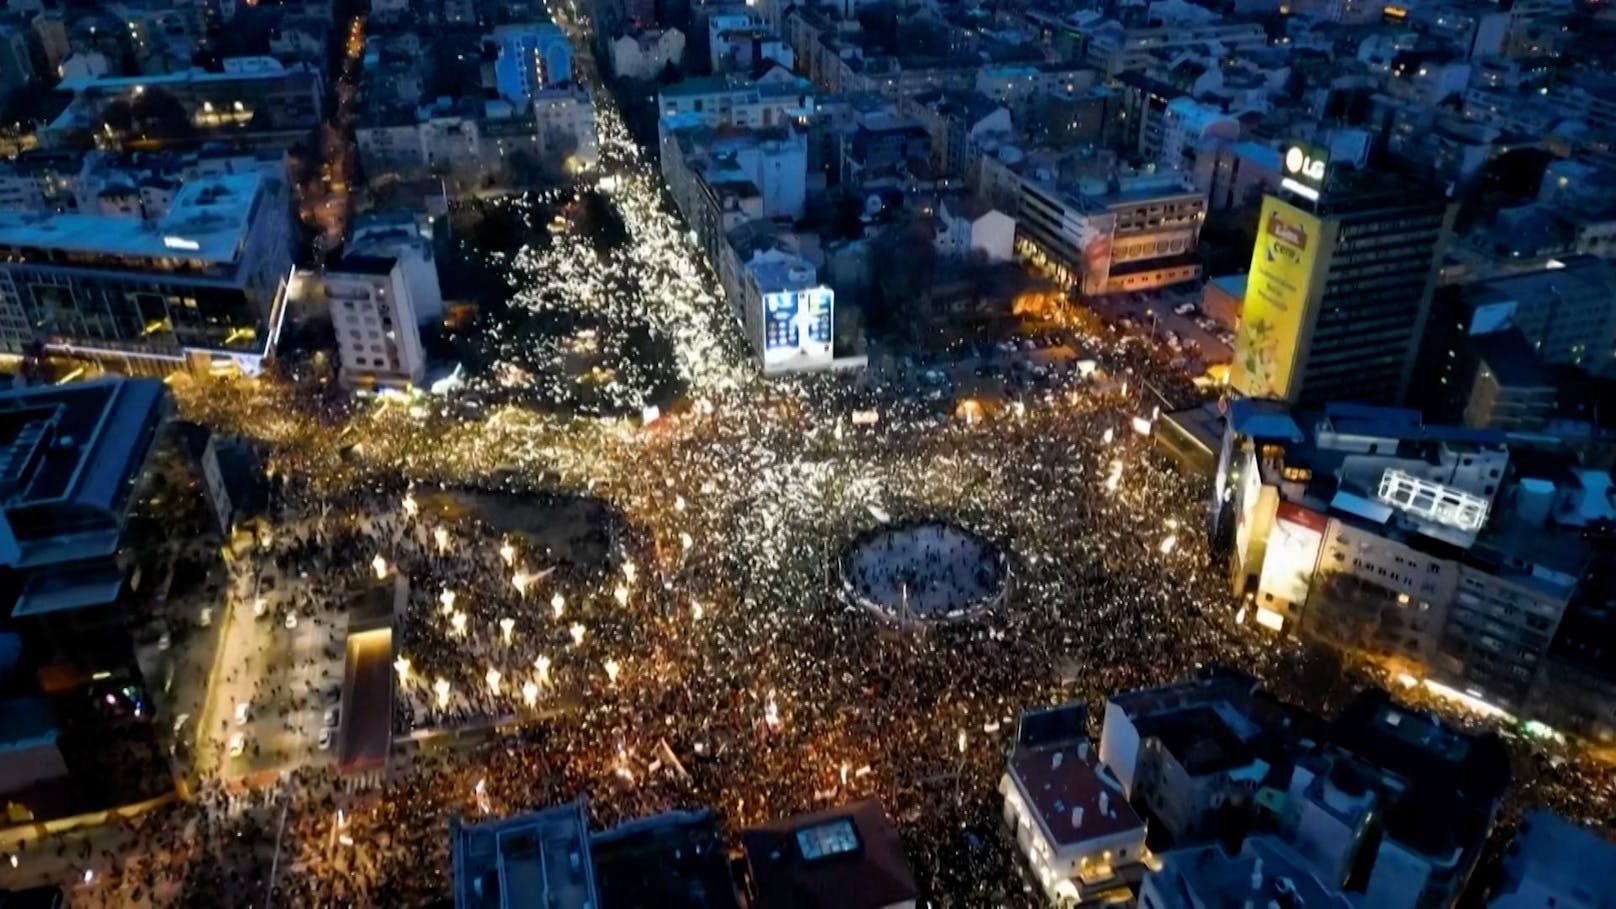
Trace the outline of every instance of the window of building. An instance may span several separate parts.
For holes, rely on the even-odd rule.
[[[811,862],[856,852],[860,849],[860,840],[851,818],[840,818],[829,822],[800,829],[794,835],[802,859]]]

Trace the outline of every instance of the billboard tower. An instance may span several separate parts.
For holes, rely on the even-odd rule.
[[[1438,259],[1452,222],[1455,206],[1438,188],[1409,182],[1398,174],[1330,166],[1327,151],[1296,143],[1282,156],[1286,174],[1278,193],[1264,196],[1231,373],[1231,387],[1241,395],[1280,399],[1305,406],[1334,401],[1397,405],[1404,400],[1430,305]]]

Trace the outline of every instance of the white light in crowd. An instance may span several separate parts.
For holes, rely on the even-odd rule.
[[[439,678],[433,686],[437,701],[437,704],[440,709],[448,707],[450,691],[450,684],[446,679]]]
[[[570,632],[574,645],[578,646],[582,644],[586,631],[585,626],[579,623],[575,623],[570,626]]]
[[[697,622],[701,621],[704,615],[704,607],[699,601],[692,601],[690,608],[691,616],[692,620]]]
[[[521,690],[524,703],[530,708],[535,707],[539,692],[539,688],[537,684],[531,680],[524,682]]]
[[[532,579],[524,570],[518,570],[513,576],[512,581],[513,585],[518,592],[519,596],[524,597]]]
[[[408,517],[413,518],[417,516],[418,512],[418,504],[412,494],[406,494],[403,500],[403,510]]]
[[[681,532],[680,535],[681,549],[687,552],[693,547],[693,537],[687,532]]]
[[[1171,553],[1174,549],[1176,545],[1176,535],[1168,535],[1161,543],[1159,548],[1161,553],[1165,555]]]
[[[682,513],[686,507],[686,502],[682,496],[676,496],[674,502],[675,511]]]
[[[545,655],[539,655],[535,661],[535,667],[538,673],[539,681],[547,685],[551,683],[550,674],[551,659]]]
[[[499,550],[499,554],[507,566],[513,564],[515,556],[515,549],[509,541],[504,541]]]
[[[847,785],[850,766],[847,762],[843,762],[840,767],[840,780],[842,787]]]
[[[1114,430],[1111,428],[1107,428],[1102,435],[1102,442],[1108,446],[1112,444],[1114,440]]]
[[[764,719],[767,726],[772,729],[779,727],[781,721],[777,704],[775,700],[774,693],[771,691],[765,706]]]
[[[388,568],[388,564],[385,558],[378,553],[372,560],[371,566],[375,574],[378,579],[386,579]]]
[[[457,595],[454,590],[444,589],[441,593],[439,599],[441,606],[441,611],[445,614],[453,613]]]
[[[434,529],[433,535],[439,554],[447,554],[449,547],[450,537],[447,529],[441,526],[439,526]]]
[[[394,667],[398,675],[401,684],[408,681],[411,666],[411,662],[406,656],[400,655],[394,662]]]
[[[637,566],[631,561],[624,561],[622,569],[625,580],[628,584],[633,584],[637,576]]]
[[[501,692],[501,687],[502,675],[496,668],[490,668],[485,675],[485,679],[492,694],[498,696]]]
[[[506,617],[500,620],[499,625],[502,635],[503,643],[509,645],[511,642],[512,633],[515,623],[514,618]]]
[[[965,753],[967,745],[967,734],[964,730],[960,730],[958,734],[958,749],[961,754]]]
[[[555,618],[559,619],[563,617],[565,605],[565,598],[561,593],[557,592],[551,598],[550,604]]]
[[[83,874],[83,883],[88,886],[93,881],[94,873],[92,869],[86,869]]]
[[[455,612],[451,617],[451,625],[453,633],[457,636],[464,636],[467,624],[467,617],[466,613],[460,612]]]
[[[626,606],[629,598],[629,590],[627,586],[621,584],[616,586],[614,593],[614,597],[620,606]]]
[[[621,669],[620,664],[614,659],[607,659],[604,664],[604,668],[611,684],[615,685],[619,676]]]

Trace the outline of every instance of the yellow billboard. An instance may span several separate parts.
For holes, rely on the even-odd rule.
[[[1320,219],[1270,195],[1264,199],[1242,310],[1241,322],[1235,348],[1230,386],[1247,396],[1287,398],[1291,395],[1299,346],[1323,232]]]

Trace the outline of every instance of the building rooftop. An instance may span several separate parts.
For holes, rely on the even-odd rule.
[[[8,247],[152,259],[178,259],[216,263],[233,263],[241,252],[267,178],[257,171],[200,177],[187,183],[174,197],[166,214],[153,223],[134,217],[69,213],[32,213],[0,212],[0,246]]]
[[[599,906],[583,801],[579,801],[504,819],[469,823],[456,818],[451,821],[451,844],[455,909],[594,909]]]
[[[1240,853],[1231,857],[1217,844],[1190,847],[1160,854],[1161,868],[1149,878],[1157,891],[1173,905],[1196,906],[1202,909],[1244,909],[1251,906],[1288,906],[1315,909],[1349,909],[1353,906],[1340,891],[1317,880],[1306,860],[1284,842],[1272,836],[1256,836],[1246,840]]]
[[[876,909],[915,900],[918,893],[897,832],[876,801],[866,800],[846,806],[780,820],[743,831],[740,838],[750,875],[754,905],[780,909]]]
[[[675,811],[629,822],[594,836],[591,849],[602,909],[738,909],[738,898],[723,837],[710,810],[697,812]]]
[[[1058,848],[1133,830],[1143,830],[1144,824],[1128,803],[1121,784],[1099,760],[1098,750],[1085,739],[1066,739],[1039,745],[1016,748],[1009,761],[1009,774],[1021,796],[1037,817],[1048,841]]]
[[[1539,909],[1560,905],[1566,909],[1611,909],[1616,906],[1616,845],[1595,833],[1545,809],[1536,809],[1527,815],[1503,857],[1501,881],[1494,890],[1493,909]]]

